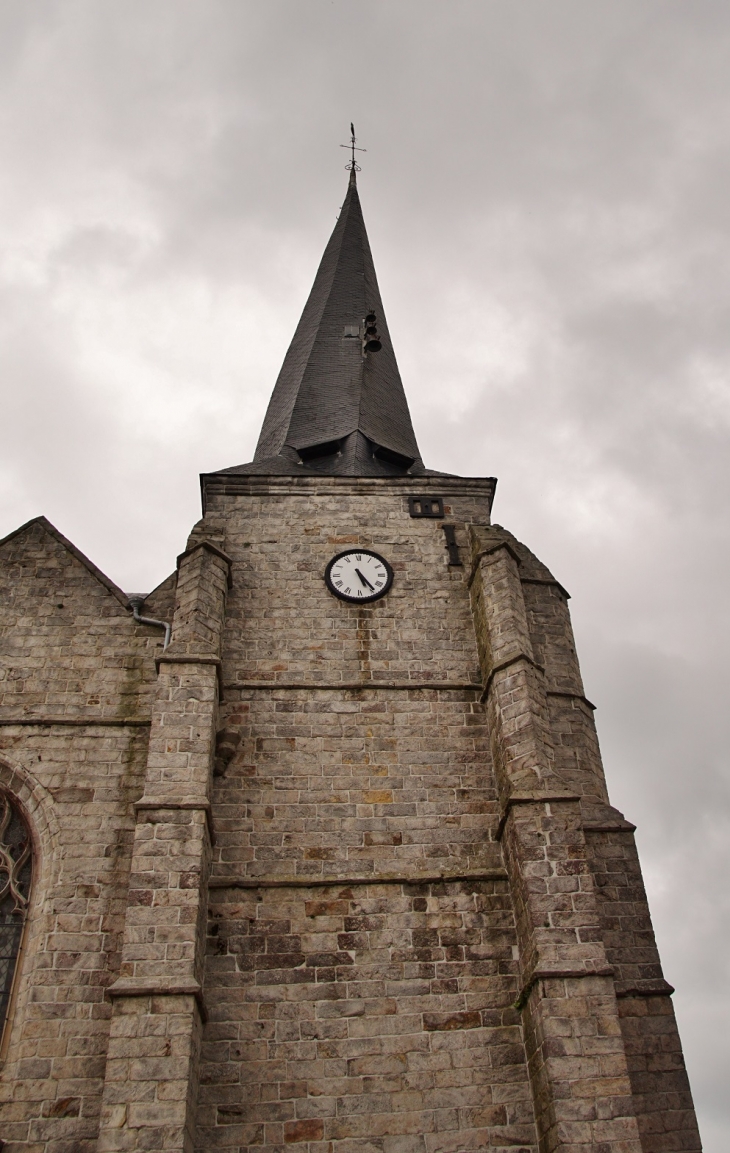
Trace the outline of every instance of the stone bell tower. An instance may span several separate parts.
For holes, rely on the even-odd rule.
[[[609,802],[593,720],[581,679],[564,588],[527,547],[490,519],[496,481],[432,472],[421,460],[381,301],[353,170],[343,207],[273,392],[253,462],[202,476],[203,513],[167,582],[134,609],[109,581],[100,597],[124,652],[138,652],[134,690],[106,711],[109,724],[137,718],[136,750],[109,772],[118,783],[114,872],[103,875],[116,894],[116,936],[100,947],[94,996],[102,1056],[96,1079],[72,1093],[50,1056],[39,1084],[41,1053],[30,1049],[67,996],[53,993],[54,963],[22,958],[2,1091],[11,1107],[10,1151],[107,1153],[301,1150],[305,1153],[468,1153],[481,1149],[544,1153],[660,1153],[701,1148],[667,982],[662,976],[630,823]],[[20,726],[16,772],[50,789],[33,730]],[[46,548],[47,522],[33,522],[1,546],[22,557]],[[47,856],[34,878],[37,918],[64,879]],[[79,787],[93,752],[81,727],[70,731],[88,759],[56,784]],[[52,817],[62,842],[69,843],[68,795],[61,787]],[[163,649],[155,617],[172,615],[172,642]],[[33,1014],[34,990],[44,986],[44,1021]],[[98,716],[87,703],[73,714],[84,724]],[[88,816],[105,816],[89,795]],[[91,834],[76,822],[78,845]]]

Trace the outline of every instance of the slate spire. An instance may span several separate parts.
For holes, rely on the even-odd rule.
[[[417,474],[424,471],[384,313],[360,203],[355,172],[352,168],[345,200],[315,278],[314,283],[280,372],[265,417],[253,463],[224,472],[288,473],[315,472],[328,474],[369,476]],[[374,313],[377,335],[371,338],[380,350],[366,350],[365,318]]]

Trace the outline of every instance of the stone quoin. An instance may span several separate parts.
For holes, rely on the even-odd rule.
[[[576,657],[565,589],[527,547],[490,519],[496,481],[432,472],[421,459],[377,284],[352,168],[346,198],[276,384],[252,462],[201,476],[203,512],[168,578],[145,598],[130,599],[41,516],[1,541],[0,778],[1,1007],[0,1132],[4,1153],[279,1153],[288,1147],[307,1153],[696,1153],[701,1147],[668,986],[657,954],[631,823],[610,804],[593,720]],[[327,577],[328,564],[342,553],[351,558]]]

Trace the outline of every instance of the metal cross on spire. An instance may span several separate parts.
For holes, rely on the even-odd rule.
[[[356,138],[354,126],[352,122],[350,126],[351,132],[351,140],[349,144],[343,144],[339,146],[351,149],[352,155],[351,161],[345,166],[346,170],[357,172],[362,170],[357,163],[355,157],[355,151],[367,152],[367,149],[356,147]]]

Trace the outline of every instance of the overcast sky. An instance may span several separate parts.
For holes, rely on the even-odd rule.
[[[169,573],[199,512],[198,473],[251,460],[266,403],[345,192],[344,143],[352,118],[363,148],[360,190],[384,302],[424,460],[433,469],[499,477],[494,517],[532,547],[569,589],[587,693],[595,703],[612,799],[636,825],[666,977],[671,981],[707,1153],[730,1148],[730,710],[728,704],[730,305],[730,6],[726,0],[498,0],[57,0],[0,0],[0,331],[1,383],[0,536],[42,512],[125,590],[146,592]]]

